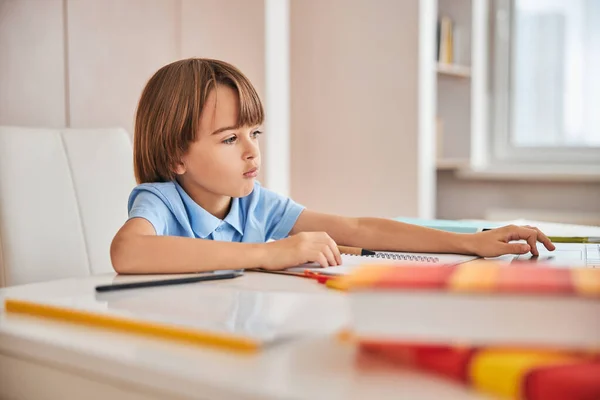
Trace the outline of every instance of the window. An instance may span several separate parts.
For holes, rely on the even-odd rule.
[[[496,0],[494,4],[494,40],[492,48],[493,104],[492,112],[493,156],[497,162],[510,161],[589,163],[600,163],[600,0]]]

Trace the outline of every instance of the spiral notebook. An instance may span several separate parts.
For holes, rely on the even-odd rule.
[[[315,263],[311,263],[285,270],[294,273],[302,273],[307,270],[315,271],[325,275],[348,275],[361,265],[368,264],[391,264],[395,265],[412,264],[435,265],[455,265],[467,262],[476,259],[476,256],[453,254],[421,253],[395,252],[377,252],[372,256],[362,256],[342,254],[342,265],[324,268]]]

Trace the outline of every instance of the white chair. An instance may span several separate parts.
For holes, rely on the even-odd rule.
[[[124,129],[56,129],[0,127],[0,287],[71,277],[78,277],[113,271],[110,260],[109,247],[113,236],[126,219],[128,194],[135,185],[132,164],[132,146],[130,137]]]

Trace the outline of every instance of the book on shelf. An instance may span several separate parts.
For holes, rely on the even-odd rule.
[[[438,21],[437,34],[437,55],[436,59],[439,63],[446,64],[454,64],[454,49],[453,34],[454,24],[452,19],[447,16],[441,16]]]

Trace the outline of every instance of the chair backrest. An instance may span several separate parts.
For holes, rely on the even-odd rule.
[[[0,127],[0,287],[70,277],[78,277],[112,271],[109,252],[111,239],[127,217],[126,205],[128,196],[135,183],[132,165],[132,146],[130,137],[124,129],[52,129],[9,127]]]

